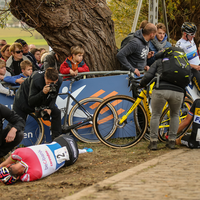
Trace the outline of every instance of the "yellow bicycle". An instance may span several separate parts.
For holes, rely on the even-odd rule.
[[[95,133],[100,141],[106,145],[113,148],[127,148],[133,146],[139,142],[147,132],[147,130],[149,127],[151,117],[151,113],[149,103],[148,93],[149,89],[148,87],[141,89],[135,86],[136,92],[140,93],[135,99],[129,96],[123,95],[119,95],[113,96],[103,101],[97,108],[94,114],[93,119],[93,124]],[[167,102],[163,110],[162,119],[160,123],[159,130],[165,131],[165,133],[168,131],[170,118],[169,117],[169,110]],[[187,112],[190,108],[192,104],[192,100],[186,97],[183,104],[184,112],[182,112],[183,107],[180,110],[180,122],[187,116]],[[110,104],[113,105],[117,112],[117,117],[110,114],[108,105]],[[116,129],[115,133],[109,138],[105,139],[105,135],[107,135],[112,129]],[[135,83],[138,83],[138,78],[134,78],[131,76]],[[186,130],[185,128],[178,136],[179,138]],[[162,137],[166,136],[162,134]]]

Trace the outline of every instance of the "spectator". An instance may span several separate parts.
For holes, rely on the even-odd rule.
[[[0,51],[2,47],[7,44],[6,40],[0,40]],[[0,57],[2,57],[1,53],[0,52]]]
[[[19,43],[15,43],[10,46],[9,50],[11,54],[11,55],[7,61],[6,62],[7,70],[9,70],[9,72],[10,72],[12,76],[17,75],[18,75],[23,72],[21,72],[20,63],[24,60],[30,60],[25,56],[23,54],[22,45]]]
[[[147,147],[151,150],[157,150],[158,130],[159,126],[159,122],[162,112],[163,108],[167,101],[169,105],[170,109],[170,117],[169,138],[167,145],[168,148],[174,149],[175,147],[176,134],[178,129],[179,121],[179,111],[184,97],[185,89],[177,85],[162,79],[159,82],[159,84],[155,84],[151,97],[151,102],[152,114],[150,124],[150,145]],[[144,87],[155,77],[156,73],[161,74],[162,74],[162,64],[164,59],[162,57],[162,53],[160,53],[160,58],[157,59],[152,65],[148,71],[144,76],[141,81],[140,84],[141,87]],[[157,56],[159,55],[158,53]]]
[[[29,48],[27,43],[22,39],[18,39],[14,42],[20,43],[22,45],[23,49],[23,55],[25,56],[32,62],[33,66],[33,71],[38,70],[40,69],[35,58],[33,54],[29,52]]]
[[[41,55],[41,56],[46,52],[47,52],[45,48],[41,47],[42,48],[39,48]]]
[[[5,94],[9,96],[13,96],[14,94],[12,90],[7,89],[5,85],[1,85],[3,84],[1,83],[4,78],[4,77],[8,76],[12,76],[11,75],[6,69],[6,62],[4,60],[0,59],[0,93],[1,93]]]
[[[196,43],[195,45],[194,39],[197,29],[196,25],[194,23],[190,22],[184,22],[181,28],[182,33],[182,37],[181,39],[177,41],[176,46],[182,48],[187,55],[188,60],[192,69],[192,71],[191,69],[193,75],[192,77],[192,81],[198,90],[200,91],[200,71],[199,73],[200,67],[200,60],[197,51]]]
[[[155,26],[157,27],[157,32],[155,38],[149,42],[149,51],[153,51],[154,52],[154,56],[150,57],[152,58],[147,59],[147,65],[150,66],[154,63],[155,59],[155,55],[160,51],[164,49],[164,48],[171,47],[171,45],[167,40],[166,27],[163,23],[159,23]]]
[[[60,87],[62,83],[62,79],[59,75],[57,70],[54,68],[49,68],[44,72],[38,71],[28,78],[22,83],[17,91],[14,99],[13,108],[16,112],[18,114],[25,120],[28,114],[36,111],[37,117],[41,119],[42,115],[44,120],[50,120],[50,116],[52,118],[51,121],[52,141],[56,137],[60,135],[61,131],[61,111],[56,107],[55,103]]]
[[[33,54],[36,59],[38,65],[41,69],[41,64],[42,66],[41,61],[41,53],[39,49],[35,48],[33,48],[30,52]]]
[[[117,57],[120,62],[126,70],[130,70],[136,74],[137,76],[141,76],[139,70],[148,70],[150,66],[147,66],[147,57],[149,58],[153,56],[153,52],[149,52],[149,41],[153,39],[155,37],[157,29],[155,25],[151,23],[149,23],[143,28],[145,29],[138,30],[135,32],[134,37],[126,46],[117,53]]]
[[[3,59],[5,61],[7,61],[11,54],[10,53],[9,49],[10,45],[8,44],[4,45],[1,49],[1,56],[2,54],[1,59]]]
[[[60,69],[60,73],[65,74],[72,74],[70,75],[75,76],[80,72],[89,72],[89,68],[88,67],[83,60],[84,50],[81,46],[74,46],[70,48],[71,56],[66,59],[61,65]]]
[[[6,40],[0,40],[0,51],[1,49],[1,48],[7,44]]]
[[[33,44],[31,44],[30,43],[29,48],[30,53],[32,49],[36,48],[37,47]]]
[[[54,139],[56,140],[49,144],[42,144],[23,148],[19,148],[15,150],[7,160],[0,164],[0,169],[4,168],[7,173],[2,173],[1,169],[0,178],[4,184],[11,184],[15,183],[18,177],[22,181],[28,182],[37,180],[52,174],[61,168],[65,166],[69,166],[73,164],[77,161],[79,154],[78,148],[76,143],[74,139],[67,135],[62,135]],[[11,175],[10,179],[5,178]],[[11,167],[6,168],[9,164]]]
[[[13,111],[12,111],[4,105],[0,104],[0,125],[1,123],[0,130],[0,161],[2,162],[4,158],[4,156],[8,154],[11,150],[21,142],[24,136],[23,130],[24,130],[25,125],[25,121]],[[9,122],[7,126],[3,129],[3,128],[2,124],[4,119],[5,119]]]
[[[48,53],[49,54],[45,56],[44,61],[44,70],[45,70],[50,67],[52,67],[56,69],[60,72],[60,67],[61,63],[60,62],[57,54],[53,51],[52,51]]]
[[[25,60],[21,62],[20,65],[22,73],[18,75],[14,76],[7,76],[3,79],[4,81],[5,82],[10,83],[10,84],[15,86],[19,85],[24,82],[24,78],[26,78],[30,76],[31,76],[32,72],[32,65],[31,61],[27,60]]]

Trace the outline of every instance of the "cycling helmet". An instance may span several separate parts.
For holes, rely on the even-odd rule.
[[[17,178],[11,175],[7,167],[4,167],[0,168],[0,179],[4,184],[9,185],[14,184],[17,180]]]
[[[184,22],[181,28],[182,33],[183,32],[190,33],[195,33],[197,30],[197,28],[195,24],[191,22]]]

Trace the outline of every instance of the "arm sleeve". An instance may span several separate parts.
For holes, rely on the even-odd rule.
[[[140,82],[141,87],[145,87],[155,76],[155,74],[157,70],[157,61],[155,61],[150,68],[145,74]]]
[[[90,71],[88,66],[84,63],[85,64],[81,67],[78,67],[78,72],[89,72]]]
[[[16,76],[8,76],[4,77],[4,81],[13,85],[19,85],[19,84],[15,82],[15,81],[20,78],[22,77],[18,75]]]
[[[13,91],[10,90],[6,88],[0,83],[0,93],[1,93],[11,96],[13,95]]]
[[[66,60],[61,64],[60,69],[60,73],[63,74],[69,74],[70,72],[69,73],[70,69],[70,68],[66,62]]]
[[[16,129],[20,131],[20,130],[24,130],[25,125],[25,121],[18,115],[14,112],[16,111],[11,111],[10,109],[5,106],[1,104],[0,103],[0,108],[1,116],[7,120],[11,126],[16,128]]]
[[[30,84],[29,91],[28,102],[29,106],[33,107],[40,106],[42,101],[46,98],[47,98],[47,95],[49,94],[45,94],[42,92],[44,91],[40,89],[42,88],[37,88],[36,84],[35,86],[35,81],[37,80],[32,79]]]
[[[138,48],[137,49],[138,44],[133,40],[131,41],[123,48],[117,53],[117,58],[122,65],[129,70],[132,69],[130,70],[134,72],[135,70],[135,69],[129,62],[127,58],[127,56],[128,56],[135,53],[136,52]]]

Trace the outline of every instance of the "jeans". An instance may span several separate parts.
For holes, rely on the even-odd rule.
[[[170,115],[171,121],[170,119],[169,135],[168,140],[170,140],[175,141],[178,128],[179,124],[179,111],[184,97],[184,93],[170,90],[153,90],[152,95],[151,103],[152,111],[152,115],[150,123],[150,140],[153,141],[157,141],[158,139],[158,133],[159,123],[163,108],[166,102],[168,102],[170,110]]]

